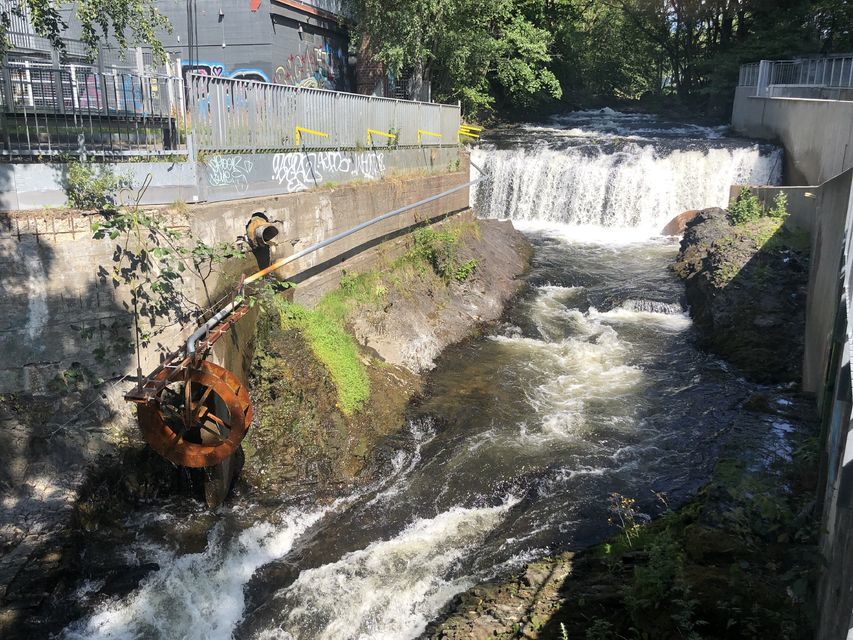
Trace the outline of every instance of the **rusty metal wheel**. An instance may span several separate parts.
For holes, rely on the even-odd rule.
[[[164,387],[153,401],[138,405],[138,419],[145,439],[156,452],[177,465],[194,468],[207,467],[218,464],[236,451],[251,425],[252,408],[247,387],[231,372],[207,361],[202,361],[198,367],[189,368],[177,375],[175,380]],[[157,375],[165,381],[170,374],[165,368]]]

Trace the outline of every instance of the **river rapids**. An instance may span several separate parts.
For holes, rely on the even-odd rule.
[[[70,624],[60,635],[66,639],[240,638],[261,640],[402,639],[418,637],[457,594],[486,579],[504,575],[545,554],[591,545],[613,533],[607,517],[611,494],[631,496],[648,516],[688,499],[708,477],[717,453],[717,435],[739,417],[739,404],[751,388],[722,362],[699,351],[682,301],[683,286],[668,269],[678,244],[657,234],[667,221],[687,209],[726,205],[729,186],[737,182],[772,183],[780,179],[780,150],[728,137],[725,129],[667,122],[654,117],[605,110],[559,115],[546,125],[513,126],[496,131],[473,152],[472,160],[489,176],[474,195],[478,215],[512,219],[535,246],[525,291],[488,335],[446,350],[431,375],[431,395],[413,411],[407,428],[384,445],[393,451],[381,480],[322,506],[309,499],[225,506],[212,515],[200,508],[163,504],[129,517],[126,526],[137,532],[135,544],[120,551],[128,565],[156,562],[158,566],[127,597],[92,604],[87,616]],[[78,595],[85,602],[100,585],[81,582]],[[209,533],[198,541],[199,524]]]

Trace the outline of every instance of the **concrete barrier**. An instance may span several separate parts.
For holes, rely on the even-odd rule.
[[[0,212],[0,351],[5,355],[0,365],[0,393],[45,390],[56,375],[77,362],[104,379],[135,373],[136,361],[131,349],[103,354],[96,347],[110,343],[132,343],[134,334],[127,290],[113,287],[109,274],[117,247],[115,241],[92,239],[92,216],[79,212],[56,212],[47,210],[38,212]],[[281,228],[280,242],[270,259],[281,258],[390,210],[428,197],[469,181],[467,162],[457,171],[432,176],[404,177],[293,194],[188,206],[186,211],[163,209],[158,211],[174,229],[187,229],[207,243],[232,242],[244,232],[252,212],[261,211]],[[367,269],[381,256],[403,251],[407,231],[418,222],[436,219],[468,208],[468,188],[371,227],[295,262],[282,276],[299,282],[294,298],[309,303],[337,284],[342,269]],[[204,307],[235,286],[238,273],[252,273],[261,266],[252,255],[229,264],[228,269],[205,282],[185,276],[185,296]],[[141,353],[141,368],[147,372],[157,365],[163,351],[176,349],[196,326],[167,325],[161,335]],[[249,332],[217,343],[216,360],[237,372],[243,368],[234,360],[251,358],[251,321],[244,320]]]

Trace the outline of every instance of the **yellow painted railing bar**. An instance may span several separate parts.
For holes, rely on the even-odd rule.
[[[480,139],[480,136],[474,133],[470,133],[466,131],[464,131],[460,129],[458,132],[458,136],[464,136],[476,139]]]
[[[479,132],[483,131],[483,127],[481,127],[474,125],[461,124],[459,129],[467,129],[475,132]]]
[[[295,129],[295,141],[297,145],[301,145],[301,133],[313,135],[323,137],[329,137],[330,134],[319,131],[297,126]]]
[[[372,129],[367,129],[367,138],[368,144],[372,144],[372,135],[379,135],[389,139],[396,139],[397,135],[378,130]]]
[[[441,138],[442,134],[419,129],[417,131],[417,140],[419,145],[421,142],[421,136],[424,135],[437,138]]]

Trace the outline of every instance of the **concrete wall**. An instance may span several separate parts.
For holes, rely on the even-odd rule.
[[[812,233],[815,223],[816,215],[817,193],[820,187],[808,186],[799,187],[752,185],[732,185],[730,189],[729,204],[733,203],[744,188],[749,187],[765,209],[771,208],[778,193],[785,193],[787,197],[787,209],[789,214],[785,221],[786,228]]]
[[[96,165],[98,169],[105,168],[127,178],[134,188],[140,188],[149,173],[153,179],[140,201],[147,205],[217,201],[301,192],[324,185],[377,180],[409,173],[424,174],[447,172],[458,167],[461,161],[459,149],[455,147],[378,148],[368,151],[340,150],[270,154],[235,154],[206,156],[197,162],[142,162]],[[61,163],[45,164],[11,163],[0,165],[0,210],[18,210],[65,206],[66,165]]]
[[[837,312],[841,301],[841,281],[840,277],[843,261],[844,230],[851,206],[851,178],[853,170],[849,170],[817,188],[816,223],[812,235],[809,284],[806,317],[806,329],[803,374],[803,390],[815,394],[821,411],[823,400],[823,391],[827,378]]]
[[[0,212],[0,354],[0,393],[43,390],[57,373],[78,362],[105,379],[135,372],[136,362],[131,353],[110,353],[106,359],[99,358],[95,347],[120,341],[132,342],[134,334],[128,308],[129,296],[124,287],[114,288],[109,277],[117,244],[106,239],[94,241],[90,227],[93,217],[76,212]],[[208,243],[232,241],[245,232],[245,225],[253,212],[262,211],[281,228],[280,242],[270,260],[287,255],[394,208],[431,196],[468,181],[467,165],[456,172],[433,176],[395,179],[295,194],[190,206],[188,212],[159,211],[175,229],[188,229]],[[452,195],[371,227],[299,261],[280,276],[299,282],[295,299],[310,302],[337,283],[342,268],[365,269],[383,252],[403,251],[402,238],[411,225],[468,208],[468,188]],[[193,327],[167,326],[142,353],[142,369],[148,371],[158,363],[162,351],[177,348]],[[213,301],[234,286],[238,273],[252,273],[260,264],[252,255],[230,264],[225,272],[206,283]],[[184,290],[193,300],[206,305],[207,298],[200,281],[187,275]],[[219,358],[247,357],[237,347],[222,340]],[[99,277],[99,270],[106,269],[106,278]],[[379,244],[384,239],[395,240],[389,244]],[[233,355],[221,355],[229,349]]]
[[[753,96],[754,87],[737,87],[732,116],[732,126],[737,132],[750,137],[777,141],[784,146],[786,163],[786,183],[796,185],[815,185],[830,179],[853,166],[853,102],[788,98],[762,98]]]

